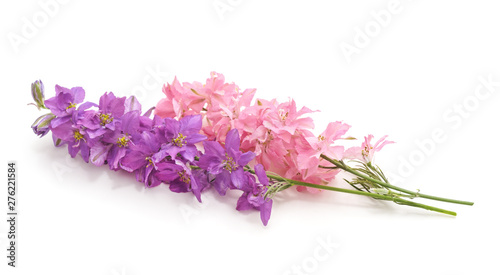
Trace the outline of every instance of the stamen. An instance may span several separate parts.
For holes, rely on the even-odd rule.
[[[99,115],[100,119],[100,125],[103,126],[107,124],[112,122],[113,121],[113,117],[109,114],[101,114]]]
[[[178,138],[173,139],[172,142],[173,143],[178,147],[181,147],[187,143],[185,140],[186,136],[185,137],[182,133],[178,133],[180,134],[176,137]]]
[[[189,185],[191,180],[189,176],[184,169],[183,171],[179,172],[178,173],[180,180]]]
[[[224,169],[228,170],[230,172],[234,171],[239,167],[231,156],[230,158],[226,152],[226,160],[224,160],[222,164],[224,165]]]
[[[131,140],[126,136],[122,136],[124,137],[118,138],[117,142],[116,142],[119,147],[124,147],[128,146],[128,142]]]
[[[78,141],[85,138],[84,137],[77,129],[75,132],[74,130],[74,137],[76,141]]]

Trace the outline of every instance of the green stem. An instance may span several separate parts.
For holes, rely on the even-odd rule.
[[[271,174],[267,174],[268,178],[276,180],[282,182],[286,182],[292,185],[308,187],[326,190],[346,193],[366,196],[382,200],[392,201],[398,204],[406,205],[421,208],[428,210],[437,212],[449,215],[456,216],[456,212],[451,211],[427,205],[413,202],[393,195],[385,195],[355,190],[341,188],[304,182],[288,179],[283,178],[279,176]],[[248,172],[253,172],[253,170],[249,169]]]
[[[420,197],[433,200],[459,204],[468,205],[473,205],[473,202],[451,199],[423,194],[415,192],[396,186],[390,184],[370,177],[354,169],[342,162],[328,157],[322,154],[321,157],[326,160],[333,164],[337,167],[362,178],[380,185],[384,187],[399,191],[404,193],[409,194],[415,197]]]

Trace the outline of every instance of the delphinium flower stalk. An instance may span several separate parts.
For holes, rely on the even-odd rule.
[[[86,92],[80,87],[66,88],[56,85],[55,96],[45,100],[44,84],[38,80],[32,84],[33,106],[51,111],[39,117],[32,125],[33,132],[41,137],[51,132],[55,147],[67,146],[68,153],[73,157],[80,155],[84,161],[97,166],[107,165],[111,170],[131,172],[147,189],[166,184],[172,192],[191,193],[202,203],[202,193],[213,187],[219,196],[225,196],[228,190],[242,192],[236,204],[237,211],[257,210],[264,225],[269,222],[274,197],[285,189],[295,187],[300,192],[317,192],[324,190],[356,194],[456,216],[455,212],[415,202],[411,199],[423,198],[472,206],[472,202],[449,199],[423,194],[392,185],[379,167],[373,163],[374,154],[390,143],[385,136],[372,145],[373,135],[367,135],[361,145],[346,148],[338,141],[354,139],[346,135],[351,126],[341,121],[331,122],[320,135],[313,135],[314,121],[306,115],[314,111],[305,107],[298,109],[294,100],[280,103],[275,99],[270,100],[260,99],[253,100],[255,89],[242,90],[233,83],[226,83],[223,75],[213,72],[206,82],[181,83],[176,79],[162,88],[166,96],[155,106],[142,114],[142,107],[135,97],[118,97],[111,93],[103,93],[98,104],[84,101]],[[345,180],[354,190],[331,185],[341,169],[349,173],[355,178]]]

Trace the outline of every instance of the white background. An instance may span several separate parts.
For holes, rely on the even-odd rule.
[[[8,161],[16,161],[18,168],[18,256],[16,269],[7,266],[7,222],[0,223],[0,274],[205,274],[301,274],[349,274],[438,274],[449,275],[478,273],[499,274],[498,260],[500,244],[498,218],[500,184],[498,176],[499,86],[483,87],[479,78],[500,82],[499,5],[497,1],[246,1],[70,1],[66,3],[42,0],[2,2],[0,9],[1,31],[1,163],[5,168]],[[66,87],[81,86],[86,90],[87,100],[95,101],[107,90],[123,96],[135,94],[147,109],[162,98],[161,85],[177,76],[182,81],[205,81],[211,71],[218,71],[243,88],[257,88],[257,98],[295,99],[298,105],[321,111],[314,116],[319,134],[329,121],[342,120],[353,126],[349,134],[359,138],[371,133],[378,137],[387,134],[397,143],[387,147],[377,156],[377,162],[401,186],[426,193],[474,201],[473,207],[419,200],[458,212],[457,218],[351,195],[326,192],[316,195],[287,192],[276,199],[269,226],[262,226],[257,212],[241,213],[235,210],[237,192],[219,199],[212,191],[205,193],[203,205],[196,203],[192,195],[171,193],[165,185],[148,191],[130,175],[109,171],[69,157],[65,148],[54,148],[49,135],[39,140],[29,127],[41,113],[31,106],[30,83],[37,79],[44,81],[47,97],[53,96],[55,83]],[[0,194],[0,209],[7,210],[5,183]],[[441,131],[441,137],[431,142],[434,131]],[[345,187],[339,178],[333,185]],[[346,55],[342,47],[355,51]],[[426,143],[425,151],[416,143]]]

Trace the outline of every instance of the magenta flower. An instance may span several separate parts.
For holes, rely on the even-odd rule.
[[[180,193],[191,192],[195,195],[199,202],[201,202],[201,192],[210,186],[207,180],[207,175],[203,171],[199,170],[191,170],[190,166],[183,163],[183,162],[176,160],[175,163],[164,162],[157,164],[159,172],[156,173],[157,178],[169,184],[169,189],[173,192]]]
[[[50,98],[45,101],[45,106],[50,109],[52,113],[58,117],[63,117],[72,114],[78,104],[83,102],[85,96],[85,92],[83,88],[79,87],[74,87],[70,89],[66,88],[56,85],[55,87],[56,93],[55,97]]]
[[[220,195],[224,195],[229,188],[244,190],[248,184],[248,177],[245,175],[243,167],[256,156],[253,152],[242,153],[239,149],[240,145],[240,140],[238,130],[233,129],[227,133],[225,141],[225,149],[216,141],[203,141],[205,152],[200,158],[198,164],[201,168],[216,176],[213,182],[214,187]]]
[[[100,97],[99,104],[99,109],[94,116],[89,118],[85,120],[84,126],[89,129],[89,134],[92,138],[103,135],[109,130],[114,131],[115,129],[115,125],[119,119],[124,113],[125,109],[125,97],[117,98],[111,91],[110,93],[106,93]]]
[[[106,161],[109,165],[110,169],[115,171],[120,169],[120,161],[125,156],[130,145],[133,144],[141,139],[139,123],[139,111],[133,111],[125,114],[116,122],[114,131],[109,131],[103,135],[101,142],[91,148],[91,155],[90,159],[92,163],[98,166],[102,165]]]
[[[144,131],[140,136],[140,140],[136,143],[129,146],[130,151],[121,159],[120,166],[123,170],[130,172],[135,172],[136,180],[145,184],[146,187],[153,187],[157,186],[162,182],[155,175],[157,168],[157,162],[153,160],[153,155],[159,151],[161,145],[158,137],[156,133]]]
[[[206,139],[206,136],[199,134],[202,124],[201,115],[195,115],[191,116],[185,116],[180,121],[170,118],[165,118],[163,126],[164,136],[167,142],[161,146],[161,150],[153,156],[157,162],[169,156],[174,160],[179,154],[186,159],[192,162],[198,153],[198,149],[196,148],[195,144],[200,142]]]
[[[254,176],[246,172],[249,182],[250,183],[245,191],[238,200],[236,208],[239,211],[254,209],[259,210],[261,219],[264,225],[267,225],[269,219],[270,219],[272,204],[272,199],[266,198],[264,196],[267,190],[267,187],[269,183],[269,180],[263,167],[260,163],[254,166],[255,173],[259,181],[259,183],[257,183]]]
[[[60,140],[60,144],[67,144],[69,154],[74,158],[80,151],[82,158],[85,162],[89,162],[90,148],[92,145],[92,140],[88,135],[84,127],[78,122],[74,124],[70,120],[54,128],[50,127],[53,134],[54,138]]]

